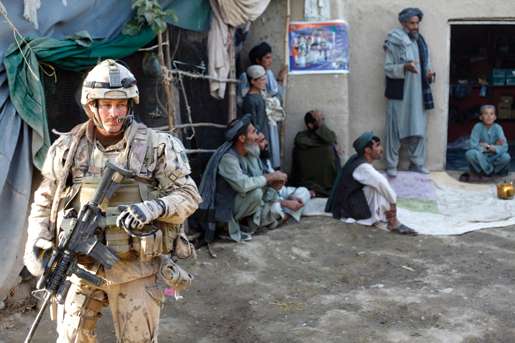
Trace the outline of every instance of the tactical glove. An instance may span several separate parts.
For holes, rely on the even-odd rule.
[[[131,205],[127,207],[123,207],[123,210],[117,218],[117,225],[118,227],[130,230],[139,229],[143,228],[144,225],[148,224],[161,216],[165,213],[166,207],[165,203],[162,200],[158,199],[156,200],[144,201],[144,202]]]
[[[53,246],[53,242],[50,241],[43,238],[39,238],[31,245],[27,245],[24,256],[24,263],[30,273],[35,276],[41,276],[44,272],[45,264],[46,262],[44,257],[46,251],[50,250]]]

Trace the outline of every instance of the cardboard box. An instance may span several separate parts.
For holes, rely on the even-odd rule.
[[[506,95],[502,96],[501,95],[497,106],[497,117],[500,119],[509,119],[513,118],[512,115],[513,96]]]
[[[500,99],[498,106],[499,107],[510,107],[511,109],[513,102],[513,96],[508,96],[504,95],[506,96],[501,96]]]
[[[511,107],[505,108],[507,107],[498,107],[497,110],[497,118],[500,119],[511,119],[512,117],[512,112]]]

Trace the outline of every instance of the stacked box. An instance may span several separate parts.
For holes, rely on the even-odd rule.
[[[509,119],[513,118],[512,113],[513,96],[501,96],[500,99],[499,103],[497,105],[497,117],[500,119]]]
[[[507,70],[505,69],[498,68],[494,68],[492,69],[491,78],[491,85],[496,86],[502,86],[506,84],[506,80]]]

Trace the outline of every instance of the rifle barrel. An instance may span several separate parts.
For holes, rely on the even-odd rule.
[[[31,341],[34,334],[37,328],[42,317],[43,313],[47,307],[49,302],[52,295],[52,293],[48,292],[47,293],[43,303],[29,331],[25,340],[24,339],[24,343],[28,343]]]

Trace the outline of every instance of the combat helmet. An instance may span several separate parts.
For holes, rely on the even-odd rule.
[[[81,103],[88,117],[91,118],[98,127],[103,127],[98,111],[98,99],[129,99],[129,106],[126,124],[131,121],[133,105],[139,103],[139,92],[134,75],[124,66],[117,62],[111,59],[107,59],[96,65],[87,75],[83,83],[81,97]],[[90,105],[94,102],[93,106]]]

